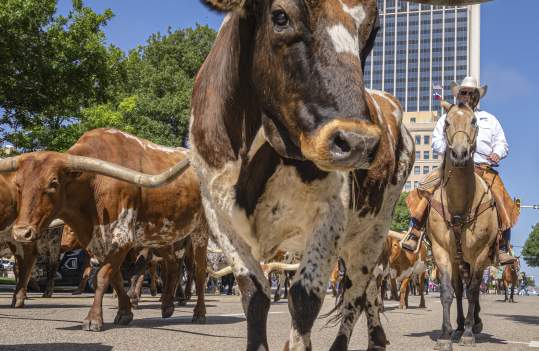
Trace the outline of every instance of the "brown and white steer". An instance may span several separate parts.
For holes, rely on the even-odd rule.
[[[376,0],[206,0],[214,9],[228,12],[212,49],[196,78],[193,94],[190,134],[192,164],[200,176],[204,205],[210,227],[233,269],[242,294],[242,301],[247,320],[247,350],[267,350],[266,322],[270,301],[270,289],[258,262],[272,257],[278,250],[303,252],[303,260],[289,293],[289,307],[292,317],[292,328],[286,349],[311,349],[310,332],[324,299],[329,273],[339,253],[346,262],[351,283],[344,296],[342,324],[332,350],[346,349],[353,327],[368,299],[366,289],[385,239],[395,202],[413,163],[413,142],[401,122],[402,110],[395,98],[380,92],[367,92],[364,87],[362,67],[374,43],[378,18]],[[434,0],[433,3],[467,3],[471,1]],[[381,326],[373,326],[368,335],[379,333]]]
[[[31,243],[23,245],[12,238],[12,227],[17,215],[17,190],[14,180],[14,173],[9,174],[0,174],[0,251],[15,255],[15,261],[16,285],[12,300],[11,306],[18,308],[24,307],[24,303],[26,298],[27,287],[37,256],[44,256],[46,262],[47,278],[47,282],[43,297],[48,297],[52,296],[54,284],[54,277],[59,266],[60,248],[60,243],[63,224],[57,222],[50,228],[46,228],[41,239]]]
[[[419,284],[420,301],[419,308],[425,308],[424,289],[424,284],[426,273],[426,263],[427,249],[423,243],[418,252],[413,253],[400,247],[400,240],[395,237],[389,237],[390,242],[389,261],[389,273],[391,280],[392,289],[399,289],[399,308],[408,308],[409,283],[415,273],[418,277]]]
[[[133,318],[130,301],[123,288],[123,280],[119,268],[127,253],[133,247],[162,247],[184,238],[197,230],[206,230],[205,217],[202,208],[198,177],[188,165],[187,150],[167,148],[113,129],[97,129],[86,133],[65,154],[52,152],[35,152],[8,159],[0,160],[0,171],[16,171],[16,184],[19,190],[18,199],[20,211],[13,227],[13,235],[18,241],[33,242],[53,218],[60,218],[73,229],[78,241],[98,258],[102,266],[97,275],[97,287],[93,305],[83,323],[83,329],[98,331],[103,328],[102,305],[103,296],[110,282],[118,295],[119,307],[114,323],[127,325]],[[178,273],[177,266],[166,270],[169,290],[165,292],[161,307],[163,317],[169,317],[174,311],[173,297]],[[156,174],[165,170],[162,174],[151,176],[140,173]]]

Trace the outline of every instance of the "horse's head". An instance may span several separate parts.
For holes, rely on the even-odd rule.
[[[478,130],[477,121],[473,110],[466,104],[461,103],[454,105],[442,100],[442,106],[447,114],[444,127],[444,134],[447,145],[446,155],[449,154],[449,158],[455,166],[460,167],[464,166],[473,156],[476,146],[476,142]]]

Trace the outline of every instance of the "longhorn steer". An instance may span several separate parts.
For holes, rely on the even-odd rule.
[[[191,160],[200,177],[203,201],[210,227],[233,269],[242,293],[242,301],[247,320],[247,350],[267,350],[266,323],[271,291],[257,262],[272,257],[277,250],[303,252],[303,261],[291,287],[288,301],[292,319],[292,329],[287,349],[311,349],[310,331],[324,298],[328,276],[339,251],[347,263],[351,287],[345,292],[342,312],[344,319],[333,349],[346,349],[354,325],[367,300],[366,289],[383,245],[394,205],[413,162],[413,145],[410,136],[401,123],[402,111],[395,98],[380,92],[368,92],[364,89],[362,69],[376,37],[377,8],[374,0],[206,0],[215,9],[228,12],[212,49],[196,78],[193,94],[190,139],[193,149]],[[436,0],[429,2],[458,4],[472,1]],[[380,335],[381,326],[373,326],[368,335]]]
[[[16,182],[20,191],[18,197],[20,210],[13,228],[14,237],[18,240],[28,242],[36,240],[39,232],[48,225],[52,218],[60,218],[73,228],[79,242],[96,256],[102,265],[97,275],[97,286],[93,305],[83,323],[83,329],[99,331],[103,327],[102,298],[110,282],[118,295],[119,307],[114,323],[127,325],[133,318],[130,301],[123,288],[123,281],[119,268],[127,253],[131,247],[162,247],[182,239],[197,230],[206,231],[205,218],[202,210],[198,179],[192,169],[188,168],[185,150],[163,147],[113,129],[97,129],[85,133],[67,153],[41,152],[31,153],[0,161],[0,171],[16,171]],[[161,309],[163,317],[169,317],[174,311],[173,297],[178,275],[178,267],[170,267],[167,272],[168,291],[165,291]],[[154,176],[144,175],[139,172],[155,174],[168,168],[166,172]],[[152,190],[139,186],[153,187],[163,185]],[[182,172],[182,176],[174,180]]]
[[[12,238],[12,227],[17,215],[17,190],[14,180],[14,174],[0,174],[0,248],[5,247],[15,256],[16,285],[12,300],[11,307],[20,308],[24,307],[26,297],[28,281],[31,279],[31,273],[38,255],[43,255],[47,261],[47,284],[43,297],[48,297],[52,296],[54,284],[54,277],[58,268],[60,251],[60,233],[53,228],[46,228],[41,239],[35,242],[25,245],[21,244]],[[60,227],[61,223],[53,225]]]

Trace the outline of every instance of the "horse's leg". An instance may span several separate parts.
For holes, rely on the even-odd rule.
[[[479,299],[479,287],[481,280],[481,272],[476,271],[472,272],[471,279],[470,283],[467,289],[468,307],[468,311],[467,316],[465,322],[465,329],[459,343],[466,346],[471,346],[475,344],[475,340],[473,330],[475,323],[475,307]]]
[[[437,341],[438,347],[440,351],[452,351],[451,339],[453,330],[451,325],[450,316],[451,305],[453,301],[453,296],[454,290],[452,284],[452,275],[453,275],[451,262],[439,262],[438,267],[440,275],[440,297],[443,309],[443,314],[442,333],[440,337]]]
[[[504,290],[504,302],[507,302],[508,300],[508,295],[507,293],[508,285],[507,283],[504,278],[503,282]]]
[[[482,332],[483,326],[481,318],[479,317],[480,309],[481,311],[480,304],[479,300],[478,298],[474,311],[474,319],[475,323],[472,329],[472,330],[474,334],[478,334]]]
[[[454,289],[456,299],[457,307],[457,329],[455,330],[456,334],[455,333],[455,338],[459,338],[464,331],[465,318],[464,316],[462,300],[463,302],[463,286],[461,278],[459,274],[457,274],[458,270],[458,267],[453,267],[454,272],[452,282]]]
[[[418,283],[419,287],[420,301],[419,308],[425,308],[425,299],[424,297],[425,293],[424,289],[425,285],[425,277],[426,273],[424,272],[423,272],[419,274],[419,281]]]
[[[514,291],[515,285],[514,280],[511,284],[510,300],[510,302],[514,302]]]

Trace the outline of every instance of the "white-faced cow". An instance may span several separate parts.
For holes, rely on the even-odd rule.
[[[376,0],[205,0],[215,9],[228,12],[212,49],[196,78],[192,102],[192,117],[190,130],[191,162],[200,176],[203,201],[210,227],[233,269],[241,291],[243,307],[247,318],[247,350],[267,350],[266,321],[270,298],[270,290],[258,262],[273,256],[277,250],[303,252],[303,260],[289,293],[289,307],[292,317],[292,327],[287,349],[311,349],[310,332],[323,300],[330,271],[340,250],[347,265],[350,281],[344,297],[341,328],[332,350],[346,349],[354,325],[367,300],[366,290],[385,238],[394,205],[413,162],[413,144],[401,121],[401,107],[395,98],[380,92],[369,92],[364,89],[362,67],[374,43],[377,25]],[[434,0],[430,3],[463,3],[472,1]],[[368,334],[375,335],[381,327],[373,326]]]
[[[53,218],[60,218],[73,229],[78,241],[98,258],[102,265],[97,275],[97,287],[93,305],[83,323],[83,330],[102,330],[102,298],[110,282],[118,295],[119,306],[115,324],[128,324],[133,318],[130,301],[123,288],[123,281],[119,268],[127,253],[133,247],[162,247],[182,239],[196,230],[207,230],[199,189],[199,181],[194,171],[188,165],[186,150],[166,148],[113,129],[97,129],[86,133],[65,154],[52,152],[35,152],[8,159],[0,160],[0,172],[16,171],[15,180],[18,191],[19,212],[13,228],[13,235],[18,241],[33,242]],[[164,291],[161,309],[163,317],[169,317],[174,311],[173,297],[178,275],[178,266],[167,269],[167,286],[170,291]],[[203,304],[195,312],[195,316],[205,313]],[[156,174],[164,170],[168,170],[161,174],[152,176],[140,173]]]

